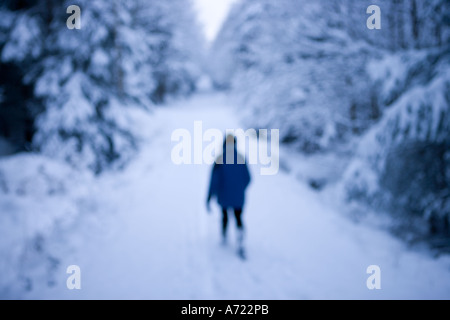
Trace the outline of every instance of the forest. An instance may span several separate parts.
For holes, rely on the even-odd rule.
[[[67,257],[78,257],[76,249],[88,228],[96,235],[96,226],[118,228],[130,211],[148,210],[152,236],[187,241],[200,251],[203,234],[195,228],[209,223],[197,217],[197,202],[203,202],[206,181],[194,182],[210,173],[208,167],[175,169],[167,156],[174,130],[193,127],[195,121],[204,121],[206,129],[231,129],[278,130],[281,146],[279,175],[265,192],[256,186],[269,183],[260,176],[254,183],[255,194],[249,208],[286,212],[286,234],[298,234],[295,210],[303,211],[329,204],[333,215],[363,225],[348,246],[354,245],[366,226],[384,233],[372,239],[385,239],[385,233],[406,246],[436,258],[436,275],[447,277],[450,248],[450,6],[448,0],[315,0],[239,0],[233,5],[216,38],[210,43],[206,40],[192,0],[77,0],[7,0],[0,2],[0,235],[0,298],[43,298],[48,292],[41,288],[54,288]],[[203,296],[192,293],[188,298],[232,297],[238,286],[231,281],[215,291],[206,284]],[[169,222],[160,213],[170,211],[174,222],[183,210],[193,218],[178,225],[191,230],[168,237]],[[81,7],[81,28],[67,28],[70,5]],[[380,28],[367,28],[372,5],[380,8]],[[450,298],[450,284],[444,281],[441,289],[425,297]],[[304,297],[293,288],[273,297]],[[193,273],[203,260],[186,257]],[[259,297],[251,284],[242,299]],[[217,263],[213,255],[202,266],[206,271]],[[320,291],[310,290],[308,298],[329,297]],[[249,217],[263,230],[271,222]],[[409,297],[406,291],[389,292],[388,297]],[[279,286],[290,288],[289,281],[276,278]],[[171,291],[161,297],[187,297]],[[178,265],[165,250],[158,253]],[[281,228],[271,238],[283,239]],[[186,293],[193,286],[186,281]],[[289,175],[295,183],[285,182]],[[253,281],[250,275],[241,281]]]
[[[274,126],[280,129],[283,142],[299,152],[310,154],[321,153],[338,154],[351,159],[343,176],[343,196],[350,201],[357,201],[392,214],[407,222],[409,228],[414,228],[413,220],[417,217],[430,220],[430,232],[448,231],[450,190],[449,185],[449,56],[449,5],[441,1],[374,1],[370,2],[380,7],[382,15],[382,28],[378,30],[365,29],[368,3],[364,1],[319,1],[311,2],[290,0],[274,2],[261,0],[243,2],[234,8],[213,46],[212,55],[226,62],[219,65],[213,62],[211,67],[217,86],[231,89],[245,108],[246,122],[251,126],[261,127]]]

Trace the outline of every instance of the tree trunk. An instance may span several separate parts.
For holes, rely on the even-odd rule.
[[[390,7],[388,16],[390,31],[391,29],[390,36],[390,47],[392,51],[396,51],[398,47],[397,31],[397,27],[396,6],[396,1],[394,0],[390,3]]]
[[[420,24],[418,15],[417,4],[417,0],[411,0],[411,8],[410,12],[411,18],[411,22],[412,34],[414,42],[414,47],[418,49],[420,48],[420,43],[419,39],[420,33],[419,35],[420,30],[419,26]]]
[[[442,26],[441,26],[443,22],[441,5],[440,4],[436,4],[434,12],[434,15],[436,20],[434,21],[435,27],[434,33],[435,35],[436,41],[436,45],[440,47],[441,45],[442,47]]]
[[[117,1],[114,0],[113,7],[113,12],[115,19],[115,25],[112,31],[113,41],[115,54],[114,69],[114,78],[113,80],[115,84],[117,94],[118,94],[119,98],[123,98],[124,94],[124,72],[122,68],[122,50],[121,45],[119,42],[117,29],[116,27],[120,25],[120,23],[117,5]]]
[[[397,28],[396,28],[398,43],[398,47],[402,49],[405,49],[406,45],[405,40],[405,32],[404,27],[405,29],[404,22],[405,22],[404,17],[404,4],[403,0],[395,0],[395,5],[396,9],[395,11],[397,23]]]

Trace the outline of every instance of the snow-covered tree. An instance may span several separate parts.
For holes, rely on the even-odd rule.
[[[347,139],[352,134],[360,134],[376,122],[382,114],[384,106],[379,103],[377,92],[365,67],[373,59],[380,58],[385,51],[391,52],[416,48],[431,47],[448,42],[448,30],[445,26],[445,18],[448,14],[448,5],[443,1],[435,0],[428,4],[419,4],[415,1],[391,0],[361,1],[357,0],[317,1],[291,0],[276,1],[258,0],[249,1],[243,0],[233,8],[212,49],[211,60],[222,62],[216,63],[212,73],[219,87],[231,87],[240,97],[241,103],[249,107],[248,124],[254,126],[276,126],[280,128],[282,137],[304,151],[314,151],[327,149]],[[369,30],[366,26],[368,7],[374,4],[381,8],[382,30]]]
[[[81,30],[71,30],[66,27],[67,14],[66,9],[74,2],[49,0],[44,2],[28,1],[22,5],[10,1],[0,7],[1,21],[1,60],[3,64],[13,64],[23,72],[22,83],[33,87],[34,94],[29,99],[44,109],[35,120],[36,133],[33,140],[34,146],[43,152],[60,157],[78,166],[88,166],[97,173],[111,166],[117,167],[126,163],[136,147],[136,140],[127,116],[131,108],[140,107],[147,108],[154,103],[163,103],[168,96],[185,95],[193,91],[199,74],[197,50],[201,50],[202,44],[199,36],[194,37],[198,30],[189,0],[161,1],[81,0],[76,3],[81,9]]]
[[[212,57],[219,57],[225,61],[224,65],[220,64],[213,73],[218,84],[225,87],[231,86],[241,97],[241,103],[250,107],[248,125],[260,127],[274,126],[280,128],[282,137],[285,142],[290,142],[303,151],[312,152],[328,148],[353,131],[359,132],[379,116],[377,105],[372,96],[370,83],[366,81],[365,64],[369,56],[377,54],[378,50],[373,48],[366,42],[356,39],[348,32],[344,4],[325,1],[301,1],[287,0],[275,2],[260,0],[258,1],[243,1],[237,5],[231,13],[212,50]],[[361,13],[362,17],[366,17],[365,8]],[[363,27],[367,29],[364,19]]]
[[[383,83],[382,93],[383,101],[392,103],[382,120],[367,133],[359,143],[359,149],[344,177],[346,193],[350,200],[364,201],[379,209],[398,214],[402,218],[409,217],[429,220],[431,231],[448,229],[450,218],[450,102],[449,53],[436,49],[432,51],[425,50],[388,56],[371,66],[375,80]]]
[[[350,142],[359,141],[360,149],[345,176],[348,198],[367,201],[376,209],[396,213],[403,212],[408,216],[449,217],[449,159],[449,104],[448,87],[450,30],[448,20],[450,9],[447,1],[383,0],[366,1],[354,0],[319,1],[289,0],[276,1],[262,0],[243,0],[236,5],[230,14],[212,49],[212,57],[224,61],[211,72],[219,87],[229,88],[238,98],[248,125],[267,128],[279,128],[283,141],[304,152],[331,151]],[[366,25],[368,7],[374,4],[381,8],[382,30],[369,30]]]

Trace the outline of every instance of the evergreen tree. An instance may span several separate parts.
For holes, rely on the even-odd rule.
[[[39,111],[33,113],[36,131],[33,141],[35,148],[53,156],[58,156],[77,166],[88,167],[98,173],[109,167],[119,167],[127,163],[137,146],[135,136],[127,119],[128,109],[138,107],[149,108],[152,104],[164,102],[168,96],[185,95],[193,91],[199,74],[197,50],[201,50],[201,37],[189,37],[198,31],[193,12],[186,9],[191,5],[188,0],[164,1],[110,1],[102,0],[96,1],[80,0],[77,4],[81,9],[82,30],[69,30],[66,26],[66,21],[69,16],[65,11],[73,2],[49,0],[45,2],[31,1],[6,3],[0,8],[2,37],[1,54],[1,64],[14,64],[23,72],[19,80],[22,85],[32,87],[32,93],[27,101],[35,105],[26,107]]]
[[[344,179],[347,198],[363,200],[379,210],[405,214],[407,222],[410,217],[450,219],[449,188],[449,129],[448,108],[450,104],[449,89],[449,1],[379,0],[368,2],[356,0],[318,1],[288,0],[279,1],[255,0],[242,0],[231,12],[212,49],[212,57],[219,57],[224,63],[213,70],[214,79],[220,87],[229,88],[248,109],[245,113],[247,124],[254,127],[279,128],[283,141],[304,152],[328,152],[358,140],[360,147]],[[369,30],[366,26],[368,6],[375,4],[381,8],[382,30]]]

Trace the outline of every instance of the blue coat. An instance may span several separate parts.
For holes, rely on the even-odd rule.
[[[213,170],[210,184],[208,200],[216,196],[218,203],[224,208],[242,209],[244,207],[245,199],[245,192],[251,180],[250,174],[246,164],[238,164],[238,157],[242,157],[234,149],[234,164],[227,164],[224,158],[224,164],[215,164]]]

